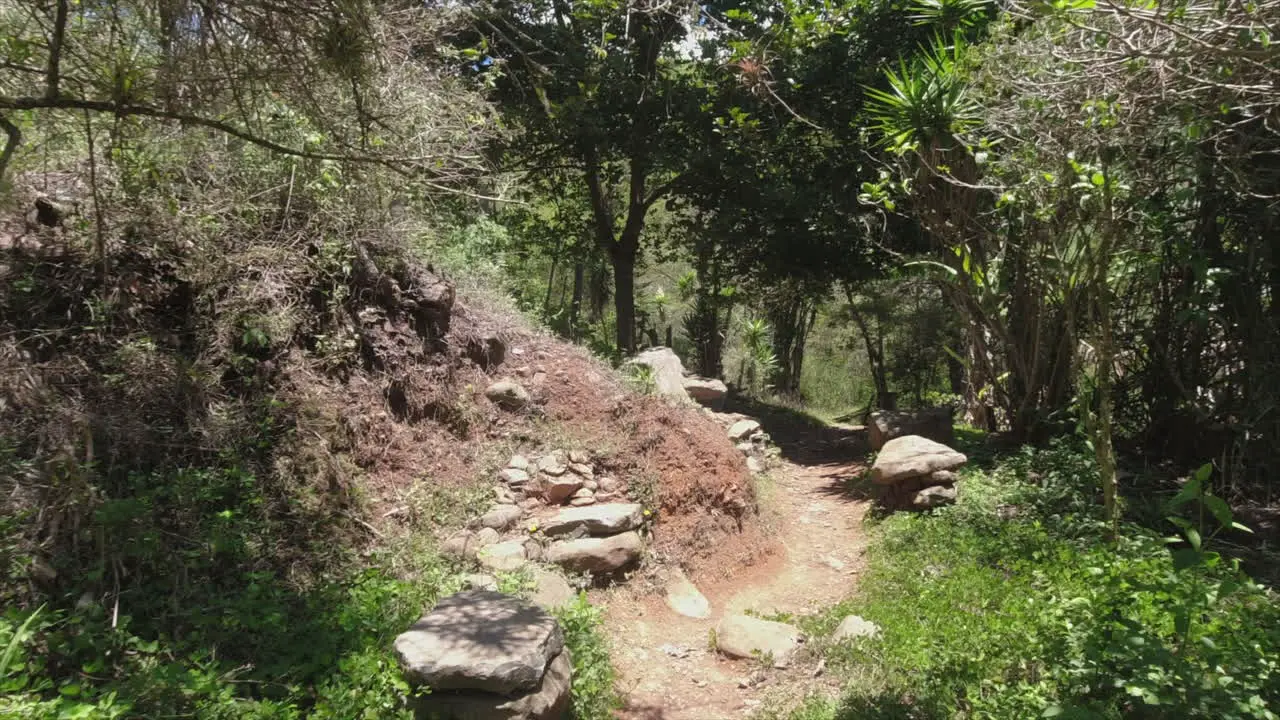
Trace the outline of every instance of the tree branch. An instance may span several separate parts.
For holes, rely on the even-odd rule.
[[[5,131],[7,138],[3,151],[0,151],[0,180],[3,180],[7,166],[11,158],[21,141],[21,132],[19,128],[5,117],[0,114],[0,127]]]
[[[56,7],[53,33],[49,43],[49,53],[46,71],[46,83],[45,98],[51,100],[58,98],[59,94],[61,52],[65,35],[68,11],[68,0],[58,0]]]
[[[0,96],[0,110],[44,110],[48,109],[79,110],[108,113],[120,116],[139,116],[190,124],[205,127],[237,138],[280,154],[308,159],[370,163],[379,164],[406,175],[409,171],[397,164],[424,160],[424,158],[398,158],[356,154],[319,153],[290,147],[256,135],[223,121],[167,110],[153,106],[112,101],[88,100],[66,97],[12,97]]]

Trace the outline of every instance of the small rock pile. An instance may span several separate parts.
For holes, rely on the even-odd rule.
[[[560,720],[569,710],[572,669],[562,630],[556,620],[542,608],[514,597],[487,590],[469,590],[446,598],[395,640],[394,648],[406,681],[416,688],[427,688],[431,691],[413,698],[415,716],[421,720]]]
[[[763,473],[766,469],[765,459],[779,456],[780,450],[772,444],[771,437],[763,429],[758,421],[744,415],[722,413],[706,409],[706,413],[726,428],[729,439],[735,443],[735,447],[745,456],[748,470],[754,474]]]
[[[610,476],[597,476],[590,454],[581,450],[556,450],[539,457],[514,456],[498,474],[499,484],[494,486],[495,501],[491,507],[473,523],[471,528],[447,539],[443,547],[447,553],[472,558],[491,571],[513,571],[531,561],[545,561],[575,572],[609,574],[635,566],[645,546],[640,533],[647,518],[642,506],[628,501],[626,484]]]
[[[905,509],[923,510],[954,502],[957,494],[955,484],[958,478],[954,470],[967,462],[966,456],[945,445],[920,436],[909,435],[887,441],[877,456],[870,475],[872,481],[880,490],[880,501],[886,508],[894,510]]]

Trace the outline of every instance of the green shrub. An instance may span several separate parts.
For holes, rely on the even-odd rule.
[[[1275,718],[1280,699],[1280,608],[1273,594],[1246,578],[1233,563],[1207,551],[1186,562],[1176,562],[1166,537],[1132,524],[1114,545],[1106,541],[1095,498],[1096,480],[1088,453],[1064,444],[1047,451],[1024,451],[990,474],[971,473],[962,484],[960,503],[933,515],[896,515],[883,522],[857,597],[808,622],[808,631],[827,635],[843,616],[854,612],[881,625],[881,638],[829,649],[829,666],[856,678],[839,704],[819,713],[812,701],[787,717],[862,718],[907,717],[1029,718],[1034,717]]]
[[[609,720],[621,705],[615,690],[615,671],[611,663],[605,638],[601,631],[601,610],[588,603],[585,594],[580,594],[577,600],[556,613],[564,630],[566,646],[571,654],[573,668],[572,713],[575,720]]]

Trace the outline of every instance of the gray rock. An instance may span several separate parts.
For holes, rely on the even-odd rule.
[[[495,333],[471,340],[467,345],[466,351],[467,357],[481,367],[487,370],[503,363],[506,355],[506,345]]]
[[[929,478],[931,484],[940,485],[954,485],[959,479],[958,473],[947,470],[940,470],[932,473]]]
[[[557,609],[570,604],[577,598],[577,593],[561,573],[541,567],[534,566],[528,571],[534,583],[534,589],[530,596],[530,601],[539,606],[549,610]]]
[[[569,505],[573,507],[582,507],[595,505],[598,502],[594,496],[587,496],[585,497],[574,497],[569,500]]]
[[[915,493],[912,499],[912,506],[918,509],[930,509],[952,504],[956,501],[957,491],[955,487],[932,486],[923,489]]]
[[[741,442],[736,445],[737,449],[744,454],[751,454],[755,449],[754,443],[748,442]]]
[[[592,497],[594,496],[594,491],[584,486],[574,493],[573,498]]]
[[[568,470],[584,478],[594,478],[594,471],[589,465],[577,463],[572,463],[568,466]]]
[[[584,572],[603,573],[613,572],[636,564],[640,559],[643,543],[638,533],[633,531],[602,538],[586,538],[553,542],[547,550],[546,560],[574,572]]]
[[[499,472],[499,478],[504,482],[511,486],[524,486],[530,479],[529,473],[524,470],[513,468],[505,468]]]
[[[872,450],[879,450],[888,442],[896,438],[912,435],[921,436],[943,444],[954,442],[953,413],[952,408],[932,408],[918,411],[882,411],[874,413],[868,418],[867,426],[869,443]]]
[[[747,469],[751,472],[755,474],[763,473],[766,470],[764,465],[757,457],[747,457],[746,461]]]
[[[537,465],[538,471],[545,474],[558,477],[564,474],[567,470],[564,459],[556,453],[552,453],[544,456],[539,459]]]
[[[583,487],[594,492],[599,489],[599,483],[594,480],[585,480],[583,483]]]
[[[761,429],[760,423],[754,420],[746,419],[735,422],[728,430],[728,435],[730,439],[736,442],[741,441],[750,437]]]
[[[480,550],[497,542],[500,538],[499,533],[491,528],[485,528],[476,532],[464,531],[451,536],[442,544],[441,549],[443,553],[458,557],[475,558]]]
[[[537,562],[543,559],[545,552],[542,544],[537,539],[530,537],[523,541],[526,559],[532,562]]]
[[[526,471],[530,468],[530,461],[523,455],[517,454],[512,456],[507,465],[508,468]]]
[[[513,505],[516,499],[511,490],[502,485],[494,485],[492,489],[496,503],[505,505]]]
[[[484,567],[494,571],[503,571],[508,572],[516,570],[524,566],[528,562],[523,540],[515,539],[492,544],[481,549],[476,555],[477,561]]]
[[[590,534],[599,536],[616,534],[637,529],[643,524],[644,518],[642,505],[630,503],[611,503],[609,504],[597,504],[590,507],[565,509],[539,520],[539,526],[547,536],[566,535],[582,527]]]
[[[571,676],[572,668],[568,649],[565,649],[549,663],[539,685],[531,692],[510,696],[472,691],[457,691],[433,692],[414,698],[412,702],[417,720],[561,720],[567,717],[571,698]]]
[[[849,615],[843,619],[831,636],[832,642],[840,642],[860,638],[873,638],[879,635],[880,629],[877,625],[856,615]]]
[[[503,409],[511,411],[519,411],[528,405],[530,398],[528,391],[521,385],[511,380],[501,380],[491,384],[484,392],[487,398]]]
[[[688,396],[701,405],[717,411],[723,409],[724,404],[728,389],[723,381],[695,376],[683,379],[683,387]]]
[[[665,601],[670,608],[679,614],[696,619],[706,619],[711,617],[712,611],[708,600],[687,577],[682,570],[677,569],[671,572],[667,580],[665,590]]]
[[[924,477],[941,470],[951,470],[964,464],[967,460],[966,456],[946,446],[923,437],[910,435],[888,441],[877,456],[870,473],[871,481],[881,485],[891,485],[910,478]]]
[[[663,347],[657,347],[645,351],[628,360],[625,365],[637,365],[646,366],[651,369],[656,391],[661,395],[680,400],[688,400],[689,396],[684,389],[684,369],[681,360],[671,349]]]
[[[570,450],[567,455],[567,457],[570,463],[581,464],[590,464],[590,456],[585,450]]]
[[[539,486],[541,494],[549,504],[560,504],[572,497],[582,486],[582,477],[568,474],[559,476],[542,476],[539,480]]]
[[[464,585],[469,589],[487,590],[496,592],[498,589],[498,582],[496,578],[491,575],[480,573],[473,573],[464,577]]]
[[[520,520],[523,514],[521,509],[512,505],[496,505],[481,517],[480,524],[484,527],[502,531],[508,529]]]
[[[564,645],[563,633],[556,620],[544,610],[518,598],[486,590],[469,590],[447,597],[395,640],[394,649],[406,679],[414,686],[428,685],[433,691],[454,690],[475,690],[508,695],[535,690],[541,684],[550,661],[562,652]]]
[[[602,492],[617,492],[620,487],[620,482],[616,479],[612,477],[603,477],[598,480],[598,490]]]
[[[729,657],[744,658],[757,657],[771,661],[774,667],[785,667],[790,664],[804,637],[798,628],[784,623],[770,621],[739,614],[730,614],[723,617],[717,627],[715,636],[717,649]]]

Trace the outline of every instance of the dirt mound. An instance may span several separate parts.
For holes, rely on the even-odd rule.
[[[501,312],[469,306],[463,298],[449,334],[453,382],[460,390],[453,413],[409,423],[377,413],[382,432],[394,438],[369,468],[386,501],[417,477],[430,476],[433,481],[464,485],[491,476],[513,452],[535,454],[556,449],[584,448],[597,456],[599,467],[627,482],[632,494],[658,513],[653,547],[667,560],[695,566],[708,557],[726,534],[744,532],[755,512],[755,501],[744,462],[720,426],[696,408],[676,406],[654,396],[640,395],[622,381],[616,372],[581,348],[529,329]],[[510,413],[484,398],[484,389],[497,379],[512,379],[530,391],[533,406],[526,412]],[[501,346],[503,362],[476,362],[471,348]]]
[[[246,547],[269,547],[253,564],[304,575],[317,572],[334,548],[377,544],[393,533],[439,529],[483,508],[495,473],[513,452],[585,448],[658,512],[655,546],[667,559],[690,564],[707,555],[724,533],[740,532],[755,506],[745,466],[720,428],[696,410],[676,407],[631,391],[611,369],[576,347],[531,330],[507,309],[482,299],[456,298],[454,286],[393,235],[334,241],[301,231],[274,239],[225,233],[214,248],[174,242],[160,224],[147,230],[146,242],[94,244],[61,228],[39,230],[49,241],[0,246],[0,367],[0,458],[21,470],[1,477],[5,516],[25,519],[7,529],[7,542],[55,566],[49,577],[80,578],[97,562],[98,545],[130,546],[135,529],[154,521],[176,537],[198,537],[213,511],[254,520]],[[485,399],[485,387],[500,377],[518,381],[531,392],[531,406],[513,414]],[[91,529],[104,510],[133,513],[108,528],[115,536],[94,538]],[[176,477],[196,494],[170,491]],[[457,490],[442,510],[441,490]]]

